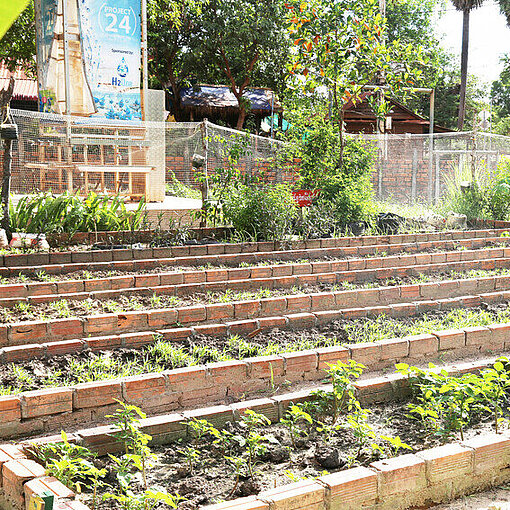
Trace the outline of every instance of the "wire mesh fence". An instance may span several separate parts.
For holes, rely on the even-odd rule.
[[[290,158],[283,142],[230,129],[207,122],[174,123],[168,122],[122,122],[114,120],[64,116],[12,109],[13,120],[18,126],[19,140],[13,144],[12,192],[18,194],[46,191],[56,193],[69,192],[85,194],[89,191],[104,192],[134,198],[145,196],[148,201],[163,201],[165,193],[165,183],[175,178],[189,186],[198,187],[197,176],[192,164],[194,155],[205,157],[204,169],[210,175],[229,164],[233,156],[237,161],[237,167],[247,175],[263,174],[269,182],[294,181],[299,162]],[[510,156],[510,137],[481,133],[467,132],[429,135],[358,135],[374,146],[377,154],[373,182],[377,197],[401,202],[434,201],[443,195],[450,179],[470,176],[474,167],[489,174],[494,172],[502,157]]]
[[[439,200],[446,192],[449,182],[453,180],[470,180],[475,171],[479,173],[494,174],[501,159],[510,156],[510,137],[485,133],[463,132],[428,135],[395,135],[391,134],[377,135],[363,135],[363,138],[370,142],[376,147],[377,155],[373,182],[377,197],[381,199],[392,199],[399,202],[431,202]]]

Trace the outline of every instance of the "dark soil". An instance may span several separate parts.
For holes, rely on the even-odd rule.
[[[44,388],[153,372],[230,359],[242,359],[247,357],[376,340],[383,338],[393,338],[435,330],[505,322],[509,321],[510,307],[508,303],[479,306],[468,310],[448,311],[436,311],[408,318],[391,318],[385,317],[335,321],[321,327],[298,331],[274,329],[251,337],[218,338],[200,335],[184,341],[156,343],[140,349],[119,349],[94,352],[88,350],[73,354],[0,365],[0,387],[4,393],[16,393]]]
[[[199,451],[199,458],[194,461],[191,469],[180,450],[185,449],[189,444],[176,443],[154,449],[156,459],[148,474],[148,486],[152,489],[161,489],[173,494],[179,494],[188,499],[180,504],[179,509],[194,509],[219,501],[249,496],[274,487],[305,479],[312,479],[322,475],[357,466],[364,466],[393,454],[381,436],[399,437],[415,451],[421,450],[440,445],[448,439],[458,439],[455,435],[449,438],[433,436],[418,422],[407,417],[405,402],[371,407],[368,421],[375,434],[375,439],[367,439],[362,447],[341,416],[338,422],[341,426],[328,438],[313,427],[302,426],[302,437],[297,438],[293,447],[288,429],[281,424],[271,425],[258,430],[264,437],[265,452],[256,457],[253,479],[245,472],[237,484],[234,469],[225,456],[247,458],[246,450],[233,441],[226,451],[208,439],[190,445]],[[479,422],[473,424],[464,437],[468,438],[493,429],[490,418],[481,417]],[[115,467],[109,458],[103,458],[96,461],[99,466],[108,469],[107,482],[115,486]],[[227,423],[226,429],[235,436],[246,437],[247,429],[240,424]],[[106,509],[117,508],[112,501],[100,503],[99,508]],[[332,418],[321,416],[316,419],[331,424]],[[371,447],[372,442],[378,444],[383,451],[375,450]],[[410,453],[408,449],[400,449],[397,454]],[[139,482],[136,489],[141,490],[142,486]]]

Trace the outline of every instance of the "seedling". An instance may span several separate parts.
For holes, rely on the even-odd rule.
[[[362,364],[351,359],[346,363],[339,361],[335,364],[327,364],[329,368],[327,372],[331,378],[333,386],[334,404],[333,413],[335,421],[341,412],[351,407],[352,403],[355,399],[355,391],[354,380],[359,378],[366,367]]]
[[[190,446],[185,447],[187,448],[182,449],[178,449],[177,452],[183,456],[188,464],[189,469],[192,474],[194,471],[194,462],[200,458],[200,450],[194,448]]]
[[[296,449],[296,438],[297,438],[307,433],[301,428],[301,424],[306,424],[313,425],[313,418],[308,413],[303,410],[302,406],[298,405],[291,405],[287,410],[284,417],[281,419],[281,423],[288,428],[293,449]]]

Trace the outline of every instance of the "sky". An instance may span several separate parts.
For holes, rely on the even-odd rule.
[[[479,8],[471,12],[470,19],[470,30],[468,68],[468,72],[474,74],[489,84],[498,78],[502,67],[499,61],[500,57],[506,53],[510,53],[510,30],[507,26],[505,17],[500,14],[498,5],[492,0],[485,0],[484,4]],[[460,61],[462,30],[462,13],[455,10],[451,3],[447,2],[443,9],[444,14],[439,17],[436,30],[438,35],[442,36],[442,45],[457,54]]]

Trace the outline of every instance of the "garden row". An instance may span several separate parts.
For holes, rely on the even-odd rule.
[[[234,266],[244,263],[252,264],[264,260],[294,260],[309,258],[364,256],[378,253],[382,251],[389,253],[416,252],[433,249],[448,249],[460,245],[470,249],[484,246],[491,242],[506,243],[506,237],[499,237],[505,230],[489,230],[485,231],[472,231],[407,234],[387,236],[350,237],[288,242],[268,242],[229,244],[224,243],[196,246],[178,246],[166,248],[153,248],[85,251],[15,254],[0,255],[0,277],[17,276],[21,271],[25,274],[35,274],[42,270],[49,274],[60,274],[84,270],[104,270],[139,271],[167,265],[180,266],[190,266],[221,265]]]
[[[5,284],[1,288],[0,306],[12,306],[20,302],[35,304],[52,302],[62,298],[73,300],[96,299],[114,299],[121,296],[162,294],[174,296],[187,296],[198,293],[221,292],[227,289],[234,292],[259,289],[285,288],[348,282],[354,283],[374,281],[390,278],[402,278],[437,272],[462,271],[477,269],[490,270],[510,267],[509,258],[510,248],[493,248],[367,258],[356,258],[314,262],[306,262],[237,268],[184,271],[163,271],[156,273],[33,283]]]
[[[495,470],[506,467],[510,462],[510,438],[506,435],[486,434],[457,444],[451,444],[393,458],[373,462],[367,467],[359,467],[262,491],[258,495],[218,504],[210,509],[279,509],[284,510],[339,508],[402,508],[444,499],[507,480],[507,472],[495,473]],[[152,444],[167,444],[180,439],[193,443],[198,429],[190,426],[203,420],[219,429],[242,420],[251,411],[268,418],[268,423],[278,423],[291,407],[316,398],[314,391],[308,390],[237,403],[142,419],[139,423],[142,432],[150,435]],[[23,508],[33,493],[50,493],[61,502],[59,508],[86,508],[79,503],[71,501],[75,494],[52,477],[44,477],[44,469],[36,462],[25,457],[31,453],[30,444],[60,443],[62,439],[58,436],[50,436],[24,444],[25,450],[22,445],[0,447],[4,497],[16,508]],[[355,384],[355,394],[363,404],[400,400],[410,394],[410,379],[402,373],[381,378],[369,379]],[[102,455],[121,452],[125,446],[118,439],[119,429],[115,426],[104,426],[88,429],[82,429],[67,435],[65,440]],[[494,358],[475,362],[442,367],[443,373],[454,375],[478,372],[494,363]],[[460,476],[462,480],[452,493],[452,482],[458,483]],[[323,386],[322,390],[331,391],[332,387]]]

